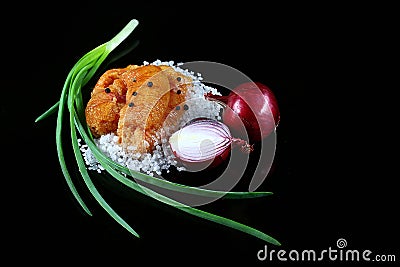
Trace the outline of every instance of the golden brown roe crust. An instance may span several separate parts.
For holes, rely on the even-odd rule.
[[[98,138],[102,135],[113,133],[119,136],[119,141],[125,149],[129,149],[135,152],[150,152],[154,145],[155,138],[155,134],[162,126],[167,116],[177,106],[184,102],[188,87],[191,83],[192,79],[175,70],[171,66],[161,65],[163,66],[147,65],[140,66],[136,65],[130,65],[125,68],[115,69],[108,70],[100,77],[93,90],[85,110],[86,120],[89,127],[94,137]],[[176,119],[180,116],[182,112],[175,112]]]

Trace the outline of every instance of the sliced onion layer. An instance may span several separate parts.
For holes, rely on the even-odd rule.
[[[234,144],[238,144],[248,148],[248,144],[242,140],[235,138],[233,138],[229,129],[225,124],[219,121],[207,118],[199,118],[189,122],[182,128],[171,135],[169,142],[171,149],[174,154],[184,165],[193,167],[196,166],[197,170],[205,168],[217,161],[219,163],[223,162],[229,155],[233,143]]]

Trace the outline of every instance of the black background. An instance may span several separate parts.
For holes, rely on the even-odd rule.
[[[112,206],[142,236],[138,240],[110,218],[85,190],[76,173],[79,188],[93,213],[92,217],[85,215],[76,203],[65,182],[57,158],[55,142],[56,114],[38,123],[34,119],[58,101],[67,74],[76,61],[87,52],[110,39],[135,17],[140,23],[131,35],[139,44],[122,62],[135,64],[158,59],[179,62],[202,60],[219,62],[236,68],[254,80],[267,84],[276,93],[281,113],[281,121],[277,129],[277,146],[273,169],[260,189],[274,192],[274,196],[249,200],[221,200],[203,209],[247,224],[270,234],[282,243],[281,249],[325,249],[336,246],[336,239],[346,238],[349,249],[368,249],[377,254],[398,254],[397,234],[398,220],[394,217],[398,211],[395,181],[399,175],[390,169],[397,157],[388,127],[389,114],[395,114],[387,83],[394,72],[380,72],[385,66],[381,59],[390,57],[391,34],[385,30],[392,17],[388,13],[378,26],[376,16],[389,10],[372,6],[310,6],[288,5],[280,7],[270,5],[258,6],[249,2],[218,7],[211,4],[156,2],[123,4],[118,2],[106,4],[80,4],[24,5],[14,17],[3,21],[3,66],[7,71],[3,81],[2,121],[3,175],[4,185],[3,220],[7,223],[5,244],[10,250],[24,255],[35,252],[24,260],[41,263],[63,260],[73,259],[110,260],[121,260],[131,265],[143,262],[181,263],[216,262],[246,262],[250,265],[268,263],[258,261],[255,254],[267,243],[237,231],[192,216],[153,201],[134,192],[120,193],[119,185],[98,179],[99,189]],[[17,262],[25,257],[13,257]],[[268,249],[279,249],[269,244]],[[386,153],[393,149],[394,155]]]

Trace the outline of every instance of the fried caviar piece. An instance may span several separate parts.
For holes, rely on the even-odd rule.
[[[92,90],[90,98],[85,109],[86,121],[94,137],[97,138],[105,134],[113,132],[116,133],[119,117],[120,109],[124,106],[126,101],[125,99],[127,87],[120,77],[122,73],[133,69],[137,67],[136,65],[131,65],[125,68],[107,70],[104,74],[102,74]]]
[[[170,98],[170,87],[168,78],[159,66],[149,65],[138,67],[135,71],[130,72],[126,72],[121,76],[128,88],[126,98],[126,105],[121,110],[117,133],[120,138],[123,148],[132,151],[142,153],[150,151],[154,144],[156,131],[161,127],[167,112]]]
[[[175,108],[184,102],[188,88],[192,82],[192,79],[175,70],[171,66],[163,65],[159,66],[151,65],[130,65],[122,69],[113,69],[105,72],[100,78],[92,92],[91,98],[86,108],[86,116],[87,122],[94,136],[97,137],[112,132],[119,136],[119,141],[125,150],[142,153],[151,151],[157,139],[156,132],[162,127],[165,120],[169,114],[173,114],[172,118],[177,120],[182,114],[183,110]]]

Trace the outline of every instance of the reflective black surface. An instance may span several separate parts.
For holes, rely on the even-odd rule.
[[[296,7],[272,8],[250,5],[238,5],[227,9],[196,3],[190,5],[153,2],[114,7],[117,3],[104,7],[60,5],[47,12],[36,6],[16,19],[25,23],[21,28],[5,29],[6,54],[11,51],[6,65],[7,75],[1,109],[4,162],[2,179],[13,184],[2,189],[4,193],[10,194],[4,202],[3,220],[7,222],[6,232],[12,236],[9,248],[25,253],[35,251],[31,261],[47,262],[51,253],[61,260],[87,254],[94,259],[119,259],[133,266],[138,261],[173,263],[183,261],[204,262],[212,259],[218,262],[242,262],[268,264],[257,260],[257,253],[266,243],[256,238],[217,224],[187,214],[130,191],[114,181],[94,174],[96,184],[106,200],[142,237],[136,239],[109,217],[87,191],[76,168],[72,167],[74,178],[94,216],[84,214],[73,198],[66,184],[58,162],[55,143],[56,115],[34,124],[35,118],[59,100],[64,81],[72,65],[88,51],[110,39],[135,17],[140,23],[126,43],[121,44],[121,49],[137,40],[138,46],[119,61],[122,65],[135,64],[158,59],[179,62],[202,60],[220,62],[238,69],[254,80],[267,84],[276,93],[281,113],[281,121],[277,129],[277,145],[273,167],[260,190],[273,191],[274,195],[259,199],[237,200],[222,200],[200,208],[255,227],[278,239],[282,249],[311,249],[320,250],[335,247],[338,238],[345,238],[350,248],[371,250],[377,253],[396,253],[394,245],[397,207],[393,183],[398,175],[390,174],[381,160],[380,138],[373,138],[365,128],[372,128],[379,132],[378,122],[374,112],[368,111],[370,95],[362,94],[365,81],[363,74],[353,74],[351,66],[365,65],[347,54],[342,44],[352,39],[343,25],[331,22],[331,14],[302,11]],[[73,157],[67,157],[69,164],[75,166]],[[268,249],[280,249],[269,244]],[[14,24],[5,20],[4,25]]]

